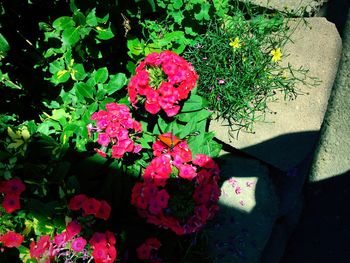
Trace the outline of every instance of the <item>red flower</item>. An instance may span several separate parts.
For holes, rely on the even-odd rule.
[[[20,179],[16,178],[3,182],[2,189],[1,191],[7,195],[17,195],[19,196],[25,189],[25,185]]]
[[[19,195],[6,194],[4,198],[2,204],[3,207],[7,213],[11,213],[15,211],[16,210],[20,209],[20,199]]]
[[[76,252],[79,252],[83,250],[86,244],[87,243],[85,239],[81,237],[77,237],[79,238],[74,239],[71,245],[72,249]]]
[[[169,196],[168,192],[164,189],[163,189],[161,190],[160,190],[157,194],[156,198],[157,202],[161,208],[166,208],[168,205],[168,201],[170,196]]]
[[[100,218],[106,220],[110,217],[111,209],[110,205],[105,201],[103,199],[100,203],[100,205],[99,209],[96,214],[96,218]]]
[[[150,258],[151,252],[151,247],[147,244],[141,244],[137,249],[137,255],[139,260],[146,260]]]
[[[74,236],[78,235],[81,231],[81,227],[80,224],[75,221],[71,221],[71,223],[70,221],[66,227],[66,238],[67,240],[71,240]]]
[[[90,237],[89,244],[94,247],[97,246],[107,246],[107,237],[105,233],[95,232],[91,238]]]
[[[94,198],[90,198],[86,200],[83,203],[82,207],[84,212],[84,216],[89,215],[96,215],[98,213],[100,206],[100,201],[99,201]]]
[[[68,208],[73,211],[74,211],[78,210],[82,208],[83,204],[88,198],[85,194],[78,194],[80,195],[75,195],[75,196],[71,198],[68,204]]]
[[[16,233],[12,231],[10,231],[5,234],[1,236],[0,237],[0,242],[2,242],[5,247],[10,247],[8,248],[14,247],[18,248],[21,244],[23,242],[24,238],[21,234]]]
[[[32,241],[30,245],[30,255],[31,257],[36,259],[39,260],[42,255],[47,251],[49,250],[51,244],[50,241],[50,236],[46,235],[42,236],[41,236],[38,241],[36,245],[35,242],[36,241]]]
[[[103,263],[107,262],[108,256],[108,248],[103,246],[98,246],[93,249],[92,255],[95,261],[95,263]]]

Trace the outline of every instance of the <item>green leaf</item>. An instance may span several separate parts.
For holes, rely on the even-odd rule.
[[[117,91],[121,89],[125,86],[127,82],[127,78],[125,74],[123,73],[117,73],[116,75],[112,75],[110,76],[110,80],[107,85],[106,87],[107,91],[107,94],[110,95]]]
[[[98,23],[96,15],[96,8],[93,8],[89,13],[86,18],[86,24],[93,27],[96,26],[97,26]]]
[[[73,27],[69,27],[65,29],[62,34],[62,40],[63,44],[70,46],[74,46],[80,39],[79,27],[75,28]]]
[[[201,110],[203,107],[203,100],[201,96],[195,95],[193,95],[185,102],[181,111],[181,113],[185,112]]]
[[[173,5],[174,9],[180,9],[182,7],[183,3],[183,1],[181,0],[175,0],[174,2],[173,0]]]
[[[182,22],[184,18],[183,12],[181,11],[174,11],[168,14],[171,15],[176,23],[180,25],[181,25]]]
[[[75,26],[75,23],[71,17],[65,16],[63,16],[58,18],[54,21],[52,26],[57,30],[63,30],[67,28],[70,28]]]
[[[204,120],[204,119],[208,119],[212,114],[213,113],[205,109],[202,109],[198,111],[187,112],[181,113],[177,115],[176,114],[176,118],[180,121],[184,122],[188,122],[194,119],[198,122]]]
[[[74,12],[73,18],[74,20],[77,24],[78,25],[82,25],[83,27],[86,23],[86,19],[83,13],[77,10],[77,11]]]
[[[82,97],[93,99],[94,97],[94,88],[86,83],[80,82],[74,85],[76,92],[80,94],[78,95],[84,96]]]
[[[63,69],[58,71],[52,76],[51,81],[55,84],[63,83],[68,81],[70,77],[70,74],[68,70]]]
[[[78,64],[74,64],[73,68],[73,72],[71,73],[73,81],[74,80],[84,80],[87,75],[84,68],[83,64],[79,64],[81,63]]]
[[[38,127],[37,132],[40,133],[47,135],[49,135],[53,133],[55,133],[61,130],[61,127],[59,123],[55,121],[51,120],[46,120],[45,122],[41,123]]]
[[[97,33],[97,38],[101,40],[106,40],[110,39],[114,37],[114,33],[112,31],[110,27],[106,28],[107,29],[100,27],[96,27],[96,30],[95,30]]]
[[[0,54],[3,53],[5,54],[10,48],[10,47],[5,37],[0,33]]]
[[[130,57],[133,57],[133,55],[137,55],[135,56],[142,54],[144,51],[144,43],[142,39],[141,42],[138,38],[134,38],[127,41],[127,45],[128,49],[129,49],[128,54]]]
[[[64,109],[54,109],[52,112],[52,116],[50,117],[54,120],[58,120],[57,121],[61,119],[62,118],[66,118],[70,116],[68,113],[66,113]]]
[[[201,5],[200,12],[195,14],[195,19],[200,21],[203,20],[210,20],[209,11],[209,10],[211,6],[209,3],[202,3]]]
[[[108,78],[108,69],[105,67],[98,69],[97,71],[93,73],[94,78],[96,83],[104,83]]]

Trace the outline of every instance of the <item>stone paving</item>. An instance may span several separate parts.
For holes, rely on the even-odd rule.
[[[344,54],[340,65],[345,73],[337,76],[329,104],[328,103],[341,55],[341,40],[335,26],[324,18],[307,18],[308,25],[300,24],[292,37],[294,42],[287,46],[286,51],[290,54],[284,62],[297,66],[303,66],[310,69],[310,73],[322,80],[322,85],[306,90],[310,94],[299,96],[295,101],[279,101],[271,107],[278,114],[267,117],[268,123],[258,123],[255,127],[255,134],[240,134],[238,140],[229,136],[229,128],[221,121],[210,122],[210,130],[215,132],[218,139],[224,142],[231,151],[222,153],[221,157],[223,174],[222,194],[220,200],[221,212],[207,230],[212,241],[209,250],[216,263],[253,262],[276,263],[281,262],[291,237],[301,227],[297,227],[304,207],[304,197],[302,191],[311,173],[315,181],[330,177],[350,170],[350,109],[349,92],[350,75],[348,70],[350,58],[349,53]],[[297,254],[299,241],[292,243],[297,261],[290,260],[285,262],[302,262],[303,248]],[[310,220],[315,220],[315,216],[309,214]],[[350,37],[350,25],[347,33]],[[303,239],[311,237],[301,235]],[[328,110],[324,121],[327,104]],[[338,89],[336,85],[344,87]],[[332,167],[334,161],[336,168]]]

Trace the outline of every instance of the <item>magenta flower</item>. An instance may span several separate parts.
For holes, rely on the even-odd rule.
[[[74,239],[71,245],[71,247],[75,252],[79,252],[83,250],[87,242],[84,238],[80,237],[79,237],[75,239]]]

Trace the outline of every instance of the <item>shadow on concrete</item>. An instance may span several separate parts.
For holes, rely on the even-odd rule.
[[[341,37],[343,38],[343,33],[345,25],[348,15],[350,7],[350,1],[348,0],[330,0],[326,5],[325,18],[326,16],[327,20],[335,24],[338,30]]]
[[[305,205],[301,220],[295,232],[290,240],[282,262],[284,263],[307,262],[330,262],[345,263],[349,262],[350,256],[350,207],[348,203],[350,199],[350,170],[345,173],[319,182],[308,184],[305,188]]]

